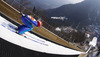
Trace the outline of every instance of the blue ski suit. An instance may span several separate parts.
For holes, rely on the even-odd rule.
[[[38,22],[32,17],[28,15],[24,15],[26,16],[22,16],[21,18],[23,22],[25,25],[22,25],[18,27],[18,31],[20,32],[18,32],[20,35],[25,33],[26,32],[31,31],[33,28],[32,23],[34,26],[38,26]]]

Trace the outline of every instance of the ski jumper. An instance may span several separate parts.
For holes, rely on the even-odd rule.
[[[38,22],[32,17],[28,15],[24,15],[26,16],[22,16],[21,18],[23,22],[25,25],[22,25],[18,27],[18,31],[20,32],[18,32],[20,35],[25,33],[26,32],[31,31],[33,28],[32,23],[34,26],[38,26]]]

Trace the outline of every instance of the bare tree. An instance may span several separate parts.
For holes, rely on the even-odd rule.
[[[67,38],[69,38],[69,41],[73,42],[73,41],[77,43],[84,42],[86,39],[85,33],[80,31],[75,32],[77,31],[73,31],[67,34]]]

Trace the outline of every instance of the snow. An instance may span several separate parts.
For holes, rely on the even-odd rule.
[[[1,38],[12,43],[20,46],[25,48],[40,52],[48,53],[53,54],[68,55],[77,55],[82,53],[84,53],[79,51],[73,50],[69,48],[64,47],[51,42],[41,38],[35,35],[28,32],[25,34],[29,35],[28,38],[24,38],[24,37],[19,35],[15,33],[10,30],[9,29],[9,25],[16,27],[18,27],[8,21],[2,17],[0,15],[0,38]]]
[[[58,27],[54,30],[59,31],[60,31],[62,30]]]
[[[68,20],[68,17],[67,19],[64,15],[64,17],[51,17],[51,19],[56,19],[64,21],[64,20]]]

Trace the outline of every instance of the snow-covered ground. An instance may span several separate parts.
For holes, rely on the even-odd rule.
[[[77,55],[83,53],[83,52],[78,51],[68,48],[64,47],[59,45],[46,40],[39,37],[33,34],[29,33],[30,32],[25,33],[27,37],[28,38],[26,38],[15,33],[15,32],[14,28],[18,27],[16,26],[2,17],[0,15],[0,38],[1,38],[12,43],[20,46],[25,48],[40,52],[48,53],[53,54],[68,55]]]

